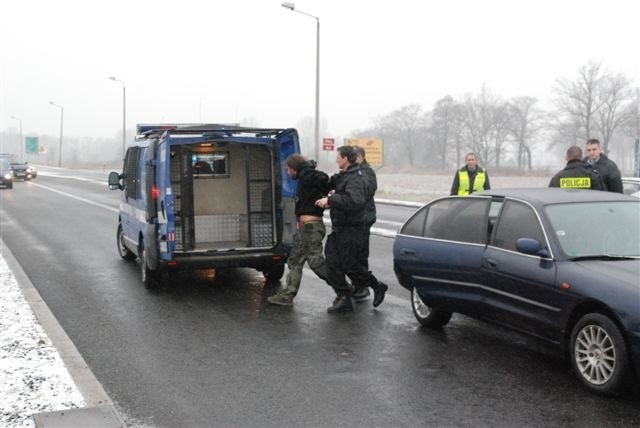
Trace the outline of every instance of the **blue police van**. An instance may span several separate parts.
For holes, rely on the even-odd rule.
[[[296,183],[286,173],[284,161],[290,154],[299,153],[299,139],[296,129],[263,129],[215,124],[211,125],[139,124],[135,140],[127,149],[122,173],[111,172],[108,179],[110,190],[122,190],[117,229],[117,246],[120,257],[126,260],[138,259],[143,284],[148,288],[158,284],[162,274],[174,270],[207,268],[248,267],[261,271],[267,280],[278,280],[282,277],[297,225],[294,211]]]

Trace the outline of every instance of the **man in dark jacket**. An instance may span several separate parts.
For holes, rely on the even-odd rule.
[[[359,253],[362,247],[365,218],[365,209],[367,190],[366,183],[360,167],[356,164],[356,153],[352,146],[343,146],[338,148],[336,159],[340,172],[335,178],[335,192],[329,196],[316,200],[316,205],[322,208],[330,208],[332,231],[328,237],[325,247],[325,253],[329,283],[333,286],[337,296],[328,312],[354,311],[352,299],[353,289],[346,280],[345,275],[355,284],[371,287],[374,291],[373,307],[379,306],[384,299],[388,286],[378,280],[362,263]]]
[[[287,262],[289,270],[286,280],[286,289],[268,298],[268,303],[285,306],[292,306],[294,298],[297,294],[301,283],[303,267],[306,261],[319,278],[327,281],[327,276],[322,244],[324,238],[326,234],[326,230],[323,220],[323,209],[315,205],[315,201],[327,194],[329,183],[329,177],[323,172],[315,170],[315,161],[307,161],[301,154],[293,154],[288,157],[285,162],[286,171],[289,176],[298,181],[296,196],[295,212],[299,222],[299,229],[294,238],[294,245]]]
[[[554,187],[580,189],[605,190],[598,173],[594,170],[582,160],[583,157],[581,148],[577,146],[572,146],[567,150],[566,157],[567,163],[566,167],[555,175],[549,183],[549,187]]]
[[[598,172],[604,185],[604,190],[611,192],[623,193],[623,184],[621,178],[621,173],[617,165],[604,154],[601,150],[599,139],[589,139],[586,144],[587,157],[584,159],[592,168]]]
[[[475,153],[471,152],[465,156],[465,161],[466,165],[457,171],[454,177],[450,193],[450,195],[459,195],[466,196],[472,193],[490,189],[489,177],[486,171],[477,165],[477,159]]]
[[[353,146],[356,154],[356,162],[360,167],[366,183],[365,221],[363,233],[362,249],[359,253],[361,260],[361,264],[368,269],[370,264],[368,264],[370,241],[370,230],[372,226],[376,221],[376,209],[374,197],[377,189],[377,179],[375,171],[372,169],[366,159],[366,154],[365,149],[359,146]],[[369,287],[354,283],[355,289],[353,297],[357,301],[365,299],[370,295]]]

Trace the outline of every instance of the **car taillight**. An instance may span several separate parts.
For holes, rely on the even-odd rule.
[[[159,196],[159,191],[158,187],[154,185],[151,190],[151,195],[154,200],[157,200]]]

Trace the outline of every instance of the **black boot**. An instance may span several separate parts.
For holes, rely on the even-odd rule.
[[[353,312],[353,303],[351,297],[342,293],[340,296],[338,296],[331,307],[327,308],[327,312],[331,313],[344,312]]]
[[[376,286],[374,288],[373,286],[374,292],[373,306],[376,307],[380,305],[383,301],[385,296],[386,291],[388,290],[388,286],[382,282],[378,282]]]

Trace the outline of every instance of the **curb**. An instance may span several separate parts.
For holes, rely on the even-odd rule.
[[[55,415],[55,419],[60,419],[60,415],[82,412],[93,414],[95,409],[105,409],[117,419],[112,421],[117,425],[108,425],[115,427],[125,427],[123,420],[117,412],[113,403],[71,340],[61,326],[33,285],[20,265],[2,239],[0,237],[0,251],[32,311],[45,332],[58,352],[63,362],[80,393],[85,401],[87,407],[82,409],[75,409],[75,412],[65,411],[34,414],[34,420],[42,422],[36,425],[40,427],[55,426],[60,426],[50,418]],[[84,418],[81,425],[71,425],[67,424],[64,426],[91,426],[91,419]],[[102,422],[95,426],[104,426]],[[72,422],[68,418],[65,422]],[[46,422],[51,420],[51,424]]]

